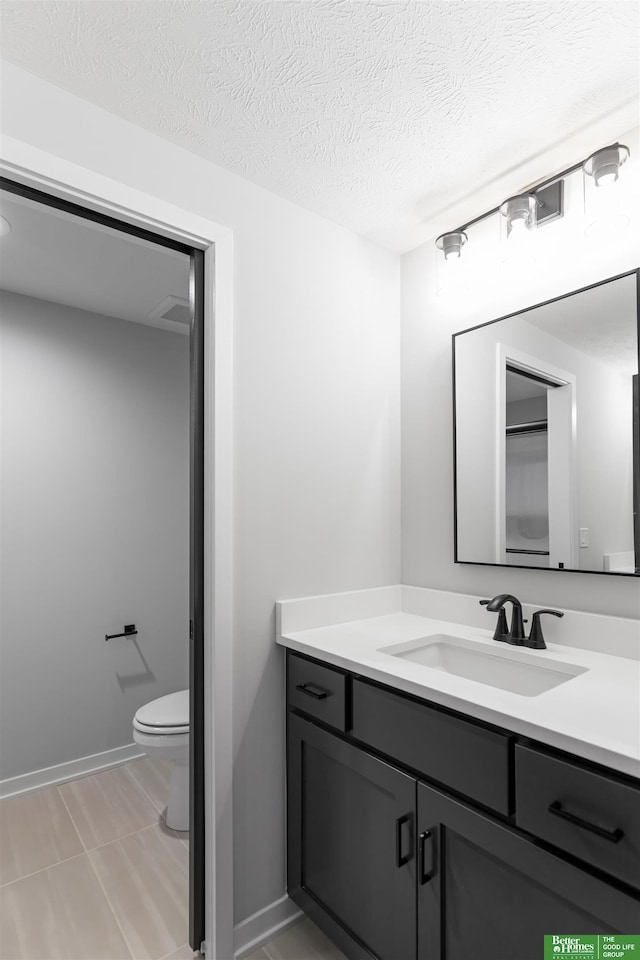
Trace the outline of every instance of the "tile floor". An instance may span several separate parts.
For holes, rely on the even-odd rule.
[[[306,918],[266,944],[246,958],[244,960],[347,960],[344,955],[319,929],[312,921]]]
[[[169,785],[169,764],[144,757],[94,775],[0,801],[0,960],[190,960],[194,955],[187,943],[188,917],[188,835],[169,830],[162,819]],[[304,919],[251,954],[246,960],[347,960],[344,956],[309,919]]]
[[[168,792],[169,764],[144,757],[94,775],[0,801],[0,960],[166,960],[188,960],[194,955],[188,945],[188,835],[168,830],[162,818]]]

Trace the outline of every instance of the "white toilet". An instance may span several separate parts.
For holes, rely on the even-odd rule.
[[[178,831],[188,831],[189,827],[189,690],[182,690],[152,701],[143,706],[136,712],[133,722],[133,739],[149,757],[171,761],[172,766],[170,789],[165,820],[168,827]]]

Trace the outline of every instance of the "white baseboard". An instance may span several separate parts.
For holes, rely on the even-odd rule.
[[[286,894],[258,912],[235,925],[234,930],[234,960],[240,960],[256,950],[262,945],[300,920],[304,914]]]
[[[41,769],[36,771],[0,781],[0,799],[28,792],[92,774],[124,763],[130,760],[144,755],[136,743],[132,743],[127,745],[61,764]]]

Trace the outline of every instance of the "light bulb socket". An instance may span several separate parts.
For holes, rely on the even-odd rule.
[[[512,197],[504,201],[499,208],[499,212],[506,222],[506,232],[507,238],[511,235],[515,225],[528,231],[534,230],[537,222],[537,209],[540,202],[532,192]]]
[[[600,149],[589,156],[582,165],[585,175],[592,177],[596,187],[607,182],[614,182],[618,179],[620,168],[630,156],[630,152],[627,146],[617,143]]]
[[[453,231],[439,236],[435,242],[437,248],[443,252],[445,260],[454,259],[458,259],[461,255],[461,250],[468,239],[467,234],[462,231]]]

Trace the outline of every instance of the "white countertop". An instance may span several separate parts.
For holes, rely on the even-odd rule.
[[[319,626],[316,610],[311,619],[315,626],[305,629],[288,630],[288,625],[301,624],[300,601],[296,601],[295,616],[282,614],[287,602],[278,604],[278,643],[293,650],[496,725],[633,776],[640,777],[640,665],[638,661],[578,647],[548,642],[546,651],[508,646],[509,658],[520,655],[530,663],[538,659],[549,667],[554,662],[585,668],[584,672],[536,696],[521,695],[382,652],[380,648],[417,640],[436,633],[460,636],[493,654],[503,646],[492,639],[493,625],[491,630],[405,612],[391,612]],[[318,598],[309,598],[316,608]]]

